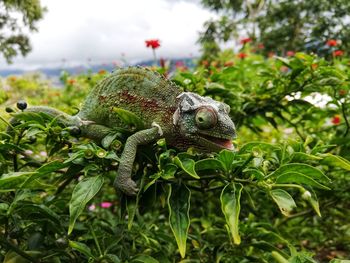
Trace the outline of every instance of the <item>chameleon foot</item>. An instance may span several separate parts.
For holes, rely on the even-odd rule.
[[[116,188],[121,191],[125,194],[129,196],[135,196],[138,192],[139,190],[136,183],[131,179],[123,180],[123,177],[122,179],[118,179],[118,176],[117,178],[114,185],[115,187]]]

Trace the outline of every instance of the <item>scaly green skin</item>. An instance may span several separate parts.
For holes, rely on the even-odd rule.
[[[113,108],[121,108],[132,112],[141,119],[144,124],[145,129],[136,132],[127,139],[120,161],[114,186],[128,195],[135,195],[138,190],[136,184],[131,178],[132,169],[138,145],[147,144],[159,138],[165,138],[168,144],[184,150],[191,146],[207,152],[218,151],[222,149],[232,149],[232,140],[235,136],[235,127],[228,114],[230,109],[226,104],[188,92],[183,92],[173,83],[156,73],[142,67],[131,67],[123,69],[119,69],[102,80],[90,93],[87,97],[80,112],[75,116],[71,116],[52,108],[39,106],[26,109],[26,111],[39,112],[44,112],[58,119],[59,123],[65,126],[76,126],[80,128],[82,136],[93,139],[98,143],[116,127],[122,127],[124,124]]]

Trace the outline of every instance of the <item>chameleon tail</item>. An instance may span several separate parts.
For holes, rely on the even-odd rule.
[[[46,106],[35,106],[25,109],[25,112],[44,113],[48,115],[53,118],[56,118],[58,123],[64,126],[80,126],[81,124],[81,120],[77,115],[73,116],[59,110]]]
[[[73,116],[53,108],[45,106],[34,106],[24,110],[24,112],[43,113],[47,114],[48,115],[53,118],[56,118],[58,124],[68,127],[69,126],[77,126],[77,127],[81,126],[82,122],[80,118],[76,115],[77,116]],[[13,134],[12,127],[19,123],[17,119],[15,114],[9,121],[10,126],[7,129],[7,133],[11,134],[12,132]]]

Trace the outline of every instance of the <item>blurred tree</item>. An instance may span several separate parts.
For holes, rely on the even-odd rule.
[[[31,49],[29,38],[25,32],[37,31],[36,22],[42,19],[45,9],[41,5],[39,0],[0,0],[0,52],[9,64],[11,60],[20,53],[25,56]]]
[[[350,7],[350,1],[346,0],[336,0],[332,1],[322,0],[306,1],[294,0],[202,0],[202,4],[206,7],[218,13],[221,17],[217,20],[212,20],[205,23],[203,32],[200,35],[199,42],[202,44],[212,41],[227,41],[231,39],[237,39],[240,34],[251,38],[258,43],[263,43],[265,53],[272,51],[280,54],[284,54],[289,50],[324,52],[326,41],[330,39],[337,39],[339,43],[342,43],[342,48],[346,48],[350,47],[350,21],[349,17]]]

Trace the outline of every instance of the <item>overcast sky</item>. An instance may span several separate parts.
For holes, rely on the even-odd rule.
[[[148,39],[157,39],[161,40],[161,46],[157,51],[158,57],[186,57],[199,55],[199,47],[196,43],[198,33],[202,28],[204,22],[215,15],[201,7],[198,0],[58,0],[41,0],[43,6],[48,8],[43,20],[39,22],[39,32],[31,34],[32,52],[24,58],[17,57],[12,65],[7,65],[2,58],[0,62],[0,68],[22,68],[33,69],[43,66],[50,67],[62,65],[62,60],[66,59],[65,65],[86,64],[90,57],[92,63],[110,63],[121,59],[123,53],[127,61],[132,62],[145,59],[152,59],[152,51],[146,48],[144,41]]]

